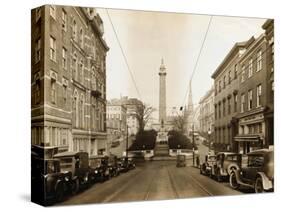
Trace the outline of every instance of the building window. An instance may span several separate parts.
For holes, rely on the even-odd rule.
[[[41,57],[41,39],[40,38],[36,40],[35,45],[35,63],[39,62]]]
[[[242,66],[241,78],[241,82],[242,84],[245,80],[245,65]]]
[[[64,105],[66,105],[67,99],[67,85],[63,85],[63,99]]]
[[[237,112],[238,96],[237,94],[234,94],[234,112]]]
[[[250,90],[248,92],[248,110],[251,110],[253,105],[253,92],[254,91]]]
[[[228,84],[232,83],[231,82],[231,71],[229,71],[228,74]]]
[[[36,79],[35,84],[34,100],[35,105],[36,104],[39,104],[40,102],[40,80],[38,79]]]
[[[74,40],[76,40],[77,32],[77,25],[75,20],[73,20],[72,31],[72,36]]]
[[[66,33],[67,29],[67,14],[65,10],[62,10],[62,28]]]
[[[219,118],[221,118],[221,103],[219,103],[219,108],[218,106],[219,110]]]
[[[241,94],[241,112],[242,114],[245,110],[245,94]]]
[[[63,69],[65,69],[66,71],[67,67],[67,51],[63,46],[62,51],[62,65]]]
[[[230,116],[231,112],[231,100],[232,99],[228,98],[228,113]]]
[[[35,11],[35,17],[36,23],[41,17],[41,8],[36,8]]]
[[[51,5],[50,8],[50,16],[55,19],[56,19],[56,7],[53,5]]]
[[[223,116],[225,116],[225,101],[223,101]]]
[[[79,42],[81,47],[83,48],[84,40],[84,35],[82,27],[80,30],[79,37]]]
[[[249,67],[248,72],[248,78],[250,78],[253,74],[253,61],[251,58],[249,61],[249,65],[248,69]]]
[[[51,102],[54,104],[56,104],[56,80],[52,78],[51,81]]]
[[[226,76],[224,76],[223,79],[223,88],[227,87],[226,86]]]
[[[238,71],[237,64],[235,64],[234,71],[234,79],[237,79],[237,75]]]
[[[219,93],[221,90],[221,81],[219,81]]]
[[[72,73],[73,71],[72,76],[73,74],[72,78],[76,80],[77,80],[77,55],[74,53],[72,60],[72,71],[73,69]]]
[[[55,37],[54,39],[51,35],[50,40],[50,59],[54,61],[56,61],[56,42]]]
[[[261,105],[261,101],[262,87],[263,86],[259,85],[257,87],[257,92],[256,90],[257,96],[257,107],[260,107]]]
[[[261,70],[262,68],[262,51],[260,50],[257,55],[257,72]]]
[[[84,80],[83,81],[84,77],[84,67],[83,60],[81,60],[79,66],[79,78],[81,79],[79,79],[82,84]]]

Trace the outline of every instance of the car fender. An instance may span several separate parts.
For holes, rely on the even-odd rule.
[[[55,191],[57,191],[58,186],[62,183],[63,184],[64,182],[63,180],[60,179],[56,182],[56,184],[55,184]],[[64,185],[63,185],[64,186]],[[63,189],[64,189],[64,188]]]
[[[273,185],[271,180],[266,176],[264,172],[258,172],[257,175],[257,177],[261,177],[263,182],[263,186],[264,190],[269,190],[273,188]]]

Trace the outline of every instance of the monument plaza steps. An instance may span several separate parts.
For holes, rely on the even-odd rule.
[[[154,155],[157,156],[169,156],[169,148],[168,144],[164,144],[156,143],[154,151]]]

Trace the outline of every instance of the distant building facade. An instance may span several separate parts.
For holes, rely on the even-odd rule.
[[[91,155],[101,154],[105,151],[106,131],[106,122],[105,118],[106,110],[106,54],[109,48],[103,38],[103,23],[99,15],[94,8],[69,7],[65,6],[46,5],[32,10],[32,55],[31,59],[32,69],[31,79],[32,107],[31,111],[32,121],[32,144],[51,146],[58,146],[60,151],[86,151]]]
[[[209,129],[212,132],[214,132],[214,121],[215,117],[214,112],[214,87],[213,87],[200,99],[199,104],[199,131],[203,133],[208,133]]]
[[[139,110],[138,108],[143,105],[142,101],[136,98],[129,98],[126,96],[121,98],[122,103],[127,109],[127,120],[128,132],[129,136],[135,136],[139,130],[139,123],[137,117],[138,112],[139,114]]]
[[[214,111],[215,115],[214,128],[214,147],[215,151],[237,151],[237,145],[234,145],[234,138],[238,131],[238,123],[235,117],[238,113],[238,108],[239,104],[238,100],[239,82],[239,60],[242,55],[246,50],[246,48],[254,41],[254,37],[248,40],[248,41],[236,43],[213,74],[212,77],[214,80]]]
[[[121,157],[126,150],[126,148],[127,128],[127,109],[118,98],[113,100],[107,102],[107,133],[108,137],[107,146],[107,150],[108,154],[113,154]]]

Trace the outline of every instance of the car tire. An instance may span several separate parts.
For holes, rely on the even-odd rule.
[[[74,182],[73,188],[73,192],[71,193],[76,194],[79,192],[80,187],[80,183],[79,179],[76,179]]]
[[[230,187],[234,189],[238,189],[240,186],[237,181],[237,179],[235,173],[236,172],[232,172],[230,175],[229,180]]]
[[[255,186],[254,187],[255,193],[263,193],[265,191],[263,187],[263,182],[261,177],[257,177],[255,182]]]
[[[64,185],[63,183],[59,183],[57,186],[55,194],[55,198],[56,202],[61,202],[63,200],[64,196]]]

